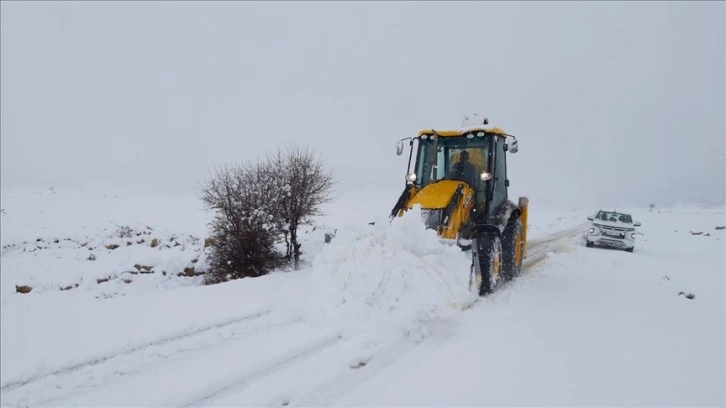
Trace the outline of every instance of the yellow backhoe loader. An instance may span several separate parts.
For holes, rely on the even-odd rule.
[[[519,197],[516,204],[508,199],[507,153],[516,153],[518,149],[517,138],[496,127],[487,127],[489,121],[484,118],[482,125],[454,130],[423,129],[416,136],[402,139],[397,143],[397,156],[404,152],[404,142],[408,141],[410,150],[404,190],[391,212],[391,220],[401,216],[415,206],[419,206],[426,226],[435,230],[441,239],[471,252],[472,260],[470,271],[469,287],[481,296],[494,292],[501,282],[516,278],[520,273],[522,261],[526,254],[528,197]]]

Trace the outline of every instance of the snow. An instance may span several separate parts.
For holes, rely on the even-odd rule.
[[[408,323],[445,317],[456,307],[460,308],[472,303],[476,299],[467,289],[468,273],[451,274],[446,271],[453,269],[468,272],[471,260],[459,247],[443,245],[433,230],[427,230],[422,222],[420,209],[416,207],[405,217],[392,224],[380,223],[370,226],[347,229],[338,233],[335,238],[314,260],[311,273],[315,290],[325,287],[329,298],[346,305],[345,316],[357,318],[354,323],[376,322],[386,319],[396,319],[404,328]]]
[[[486,299],[481,310],[462,316],[462,330],[446,342],[415,357],[418,369],[389,375],[407,380],[370,384],[343,404],[368,405],[458,406],[475,405],[485,397],[486,405],[551,406],[576,405],[630,406],[717,405],[722,404],[724,387],[723,270],[688,261],[687,252],[673,254],[675,259],[670,265],[638,253],[630,259],[620,252],[582,249],[574,246],[568,251],[549,255],[547,264],[530,271],[528,277]],[[681,291],[696,293],[696,303],[676,294]],[[456,368],[455,380],[451,380],[452,372],[441,367]],[[719,247],[711,246],[712,254]]]
[[[725,225],[724,207],[622,208],[640,222],[634,253],[584,247],[584,238],[593,208],[574,209],[538,205],[542,200],[530,196],[527,261],[522,276],[484,299],[473,296],[467,288],[470,259],[467,253],[440,242],[433,232],[424,228],[417,208],[390,223],[387,216],[401,191],[365,191],[338,196],[302,234],[303,268],[298,271],[279,271],[263,277],[203,287],[202,276],[178,276],[186,270],[205,270],[207,226],[211,216],[196,196],[135,196],[74,191],[2,188],[0,283],[0,394],[2,406],[297,406],[444,406],[493,405],[724,406],[725,232],[714,227]],[[17,293],[16,286],[31,285],[31,293]],[[119,237],[123,225],[130,228],[131,236]],[[336,232],[332,242],[324,244],[324,234]]]

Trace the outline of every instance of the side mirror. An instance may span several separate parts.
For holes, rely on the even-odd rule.
[[[508,149],[509,152],[513,154],[518,152],[518,143],[516,139],[515,139],[511,144]]]
[[[594,217],[592,216],[588,216],[587,219],[591,221],[594,221]]]
[[[403,141],[398,141],[396,145],[396,155],[399,156],[402,154],[404,147]]]
[[[641,223],[637,221],[634,223],[634,226],[639,227],[637,226],[641,226]]]

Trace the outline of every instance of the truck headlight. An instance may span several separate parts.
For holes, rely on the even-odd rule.
[[[589,232],[590,235],[595,235],[600,234],[600,229],[598,227],[592,226],[591,225]]]
[[[416,173],[411,173],[407,175],[406,178],[407,181],[412,182],[416,181],[417,178]]]
[[[633,232],[631,234],[631,239],[634,240],[635,240],[636,236],[636,234],[637,233]]]
[[[487,172],[482,172],[480,175],[480,179],[483,181],[487,181],[491,179],[492,178],[492,174]]]

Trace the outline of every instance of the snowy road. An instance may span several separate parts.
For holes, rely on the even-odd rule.
[[[545,259],[547,253],[557,252],[563,248],[568,248],[571,244],[572,239],[583,235],[586,230],[588,223],[583,223],[537,239],[529,240],[526,258],[523,262],[523,272],[527,272],[532,266]]]
[[[365,333],[344,337],[334,329],[323,329],[295,320],[283,320],[280,316],[260,315],[256,319],[217,327],[119,353],[113,356],[41,375],[20,384],[9,384],[3,387],[3,406],[97,406],[109,401],[125,406],[203,406],[225,404],[230,397],[233,405],[266,405],[292,400],[307,401],[313,405],[326,404],[322,399],[336,397],[412,349],[417,344],[400,340],[379,344],[372,343]]]
[[[440,343],[445,338],[440,327],[436,335],[418,343],[400,339],[374,339],[364,331],[344,336],[334,328],[316,327],[294,316],[286,316],[263,310],[187,332],[178,334],[62,368],[2,385],[3,404],[13,406],[89,406],[111,401],[119,405],[133,406],[150,405],[156,406],[252,405],[288,404],[293,405],[327,405],[345,394],[415,348]],[[546,254],[583,231],[579,225],[531,242],[525,268],[543,259]],[[440,323],[430,321],[432,329]],[[200,379],[199,373],[207,373]]]

